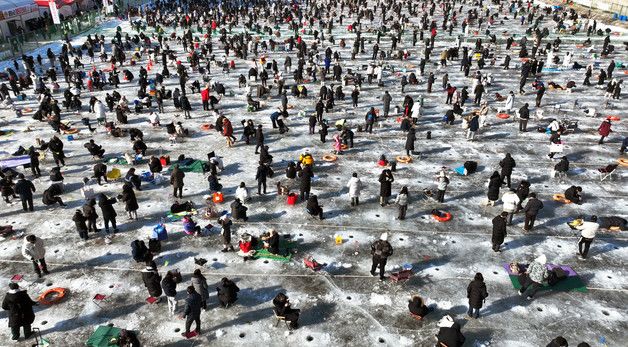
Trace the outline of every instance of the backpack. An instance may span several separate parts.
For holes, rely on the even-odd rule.
[[[556,268],[548,272],[548,276],[547,280],[549,285],[552,286],[556,285],[559,282],[567,277],[567,273],[561,268]]]
[[[464,167],[466,170],[468,175],[473,173],[476,172],[477,168],[477,162],[473,161],[467,161],[464,163]]]
[[[136,240],[131,243],[132,252],[132,256],[135,261],[139,263],[139,262],[143,262],[145,259],[146,254],[148,251],[148,249],[145,244],[144,241],[140,240]]]

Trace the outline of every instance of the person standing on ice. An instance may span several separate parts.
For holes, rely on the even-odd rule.
[[[11,282],[9,285],[9,290],[2,302],[2,309],[8,312],[8,324],[11,330],[12,340],[17,341],[20,336],[20,328],[23,328],[25,339],[28,339],[32,336],[31,325],[34,321],[35,315],[32,307],[39,305],[39,303],[31,299],[25,290],[20,289],[18,284]]]
[[[591,221],[584,221],[579,225],[574,228],[581,231],[581,236],[578,242],[578,253],[581,259],[586,259],[589,251],[590,246],[593,241],[600,226],[597,222],[598,218],[594,214],[591,218]]]
[[[524,276],[519,277],[524,280],[521,284],[521,288],[519,291],[519,295],[522,296],[526,295],[527,299],[531,300],[542,284],[547,278],[548,273],[546,265],[547,259],[545,255],[541,255],[531,263],[530,263],[526,271]]]
[[[382,207],[388,205],[388,199],[391,195],[392,183],[394,180],[391,170],[385,168],[380,175],[378,180],[380,183],[380,204]]]
[[[501,168],[501,173],[500,175],[502,179],[501,184],[503,185],[504,183],[504,179],[507,183],[507,187],[510,188],[511,186],[511,180],[512,170],[516,167],[516,163],[514,159],[512,158],[510,153],[506,153],[505,157],[501,160],[499,164]]]
[[[186,299],[186,303],[184,311],[182,318],[186,318],[185,327],[185,332],[181,335],[187,338],[190,334],[190,329],[193,323],[195,323],[195,331],[196,335],[201,335],[201,324],[200,317],[202,305],[202,297],[198,294],[193,286],[187,286],[187,292],[188,296]]]
[[[23,257],[32,262],[34,270],[37,274],[40,279],[42,276],[42,270],[45,275],[49,274],[48,268],[44,258],[46,253],[42,239],[33,235],[29,235],[24,238],[22,249],[22,253]]]
[[[514,189],[510,189],[502,195],[503,208],[503,212],[507,212],[507,225],[512,225],[512,219],[514,215],[521,200],[516,193]]]
[[[383,105],[383,113],[384,117],[388,117],[390,110],[390,106],[392,99],[392,97],[387,90],[382,97]]]
[[[505,104],[504,112],[506,113],[510,113],[512,110],[514,106],[514,98],[515,100],[514,92],[512,91],[510,91]]]
[[[506,219],[509,213],[504,211],[499,215],[492,219],[492,239],[491,237],[492,244],[492,248],[494,252],[499,253],[501,252],[500,247],[504,240],[507,235],[507,228]]]
[[[397,219],[400,220],[404,220],[406,215],[408,204],[408,189],[405,185],[398,194],[395,200],[395,202],[398,206],[399,209]]]
[[[362,183],[360,179],[358,177],[357,173],[354,172],[347,185],[349,189],[349,196],[351,199],[351,206],[358,206],[359,204],[359,200],[360,192],[362,188]]]
[[[536,193],[530,193],[528,198],[528,202],[524,208],[525,216],[524,227],[524,231],[529,231],[533,229],[534,223],[539,212],[543,207],[543,203],[537,198]]]
[[[393,252],[393,248],[388,241],[388,233],[383,233],[380,237],[380,239],[374,242],[371,246],[372,264],[370,272],[371,276],[376,276],[376,270],[379,266],[379,276],[380,282],[384,280],[385,267],[387,262],[388,257],[392,256]]]
[[[475,276],[473,281],[470,282],[467,288],[467,297],[469,301],[469,309],[466,315],[470,318],[479,318],[479,311],[488,295],[487,289],[484,281],[482,273],[477,272]]]

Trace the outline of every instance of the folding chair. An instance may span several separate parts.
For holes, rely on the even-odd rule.
[[[285,323],[286,327],[290,328],[289,323],[290,322],[286,321],[285,317],[283,316],[278,315],[277,311],[274,307],[273,310],[276,320],[275,327],[282,321]]]
[[[598,168],[597,170],[600,176],[600,181],[604,181],[607,177],[608,178],[612,179],[612,177],[615,171],[618,166],[618,164],[610,164],[603,168]]]

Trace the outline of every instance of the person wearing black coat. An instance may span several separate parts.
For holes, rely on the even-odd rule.
[[[178,282],[176,272],[168,271],[161,282],[161,286],[164,294],[167,298],[168,306],[169,310],[172,315],[176,312],[176,308],[177,304],[176,295],[177,292],[176,287]]]
[[[408,131],[405,144],[406,155],[410,157],[411,153],[415,150],[415,147],[416,133],[414,128],[410,128]]]
[[[512,170],[516,167],[516,163],[514,159],[511,157],[510,153],[506,153],[505,158],[501,160],[499,164],[501,168],[502,186],[504,183],[504,179],[508,180],[507,181],[507,187],[510,188],[511,186],[511,178]]]
[[[524,180],[519,183],[519,184],[516,190],[516,194],[520,200],[517,206],[515,213],[517,213],[521,210],[523,209],[522,204],[524,200],[528,197],[529,192],[530,184],[528,181]]]
[[[138,141],[135,141],[132,148],[136,154],[142,154],[142,156],[145,156],[146,154],[147,147],[145,143],[141,140],[136,140]]]
[[[508,216],[508,212],[504,212],[492,219],[492,248],[494,252],[501,252],[500,247],[504,240],[507,235],[507,225],[506,220]]]
[[[418,296],[413,296],[411,300],[409,300],[408,307],[409,310],[411,314],[419,318],[420,319],[424,318],[429,312],[429,308],[425,305],[423,300],[420,296],[416,295]]]
[[[236,302],[238,298],[237,294],[239,290],[238,286],[232,281],[225,277],[226,278],[222,278],[220,283],[216,289],[218,298],[220,305],[224,308],[228,308],[232,304]]]
[[[499,200],[499,193],[502,183],[502,179],[498,172],[494,170],[494,172],[490,178],[489,181],[487,196],[488,200],[488,204],[494,205],[495,201]]]
[[[53,158],[57,166],[65,166],[65,162],[64,160],[65,156],[63,150],[63,143],[56,135],[48,142],[48,147],[52,153],[53,154]]]
[[[96,144],[93,139],[88,142],[89,143],[84,144],[84,146],[92,156],[102,159],[103,155],[104,155],[105,151],[102,147],[102,146]]]
[[[295,179],[297,175],[297,172],[295,164],[292,160],[288,163],[288,167],[286,169],[286,177],[289,179]]]
[[[186,299],[186,303],[183,316],[186,320],[185,325],[185,333],[182,334],[186,337],[189,333],[192,324],[194,321],[196,326],[195,331],[199,335],[201,332],[201,326],[200,317],[202,306],[202,299],[201,295],[196,292],[193,286],[188,286],[187,290],[188,296]]]
[[[98,184],[102,186],[101,179],[103,179],[107,183],[108,183],[107,174],[107,167],[108,166],[101,162],[94,165],[93,170],[94,174],[94,178],[96,178]]]
[[[451,347],[462,347],[466,339],[461,332],[461,328],[459,324],[454,322],[449,316],[445,316],[449,318],[450,322],[444,326],[440,326],[439,332],[436,336],[439,344],[437,345],[440,347],[444,346]]]
[[[38,305],[38,303],[30,298],[26,291],[19,288],[18,284],[13,282],[9,284],[9,290],[2,302],[2,309],[8,311],[8,324],[11,330],[12,336],[12,340],[17,341],[20,336],[20,328],[23,327],[25,339],[27,339],[32,335],[31,326],[35,319],[35,315],[32,307]]]
[[[301,201],[309,199],[311,187],[311,180],[314,175],[311,165],[304,165],[302,170],[299,172],[300,182],[300,199]]]
[[[236,198],[234,202],[230,205],[231,209],[232,218],[235,220],[240,220],[247,221],[248,219],[246,212],[249,209],[245,206],[244,206],[240,200]]]
[[[479,311],[482,307],[484,301],[488,295],[486,286],[484,282],[482,274],[478,272],[475,276],[473,281],[471,281],[467,288],[467,297],[469,300],[469,309],[467,315],[471,318],[479,319]]]
[[[152,156],[151,156],[148,165],[149,163],[149,168],[151,173],[158,173],[162,171],[163,169],[163,167],[159,158]]]
[[[563,156],[559,162],[554,166],[554,170],[559,173],[563,173],[566,174],[569,170],[569,161],[567,157],[565,156]]]
[[[298,328],[298,321],[300,313],[300,310],[291,308],[291,306],[287,296],[283,293],[279,293],[273,300],[274,309],[273,310],[276,316],[283,317],[285,321],[289,322],[289,328],[290,330]]]
[[[32,147],[29,150],[28,154],[30,158],[30,165],[31,171],[33,175],[35,178],[39,178],[41,175],[41,171],[39,167],[40,162],[39,161],[39,152],[34,149],[36,148]]]
[[[116,223],[116,218],[117,214],[113,206],[114,203],[116,203],[116,198],[108,198],[103,192],[98,195],[98,204],[101,209],[102,216],[104,221],[105,231],[109,235],[109,226],[110,222],[114,229],[114,233],[118,233],[118,229]]]
[[[565,338],[561,336],[558,336],[552,340],[546,347],[568,347],[568,343],[566,339]]]
[[[18,180],[15,185],[14,191],[20,198],[22,205],[23,211],[28,211],[33,212],[33,192],[35,192],[35,187],[31,181],[25,179],[24,175],[20,173],[18,176]]]
[[[88,230],[86,222],[87,220],[83,214],[81,210],[77,209],[72,219],[74,222],[77,230],[79,234],[80,238],[86,241],[88,240]]]
[[[388,233],[383,233],[380,237],[380,239],[374,242],[371,246],[372,264],[370,272],[371,276],[376,276],[376,271],[379,267],[379,274],[380,282],[384,280],[385,267],[387,262],[387,258],[393,255],[393,249],[390,243],[387,241],[388,237]]]
[[[527,102],[526,104],[519,109],[519,131],[524,132],[528,131],[527,130],[527,124],[530,117],[530,113],[528,108],[529,106]]]
[[[388,204],[388,200],[391,195],[392,183],[394,180],[391,170],[387,169],[383,170],[379,177],[378,181],[380,182],[380,206],[384,206]]]
[[[132,167],[127,172],[124,179],[125,183],[126,185],[126,183],[130,184],[132,188],[134,188],[138,190],[141,190],[141,180],[140,176],[135,173],[136,169]]]
[[[99,216],[98,215],[95,208],[96,200],[92,198],[87,201],[83,206],[82,209],[84,217],[86,218],[88,230],[90,232],[98,232],[99,230],[96,225],[96,221]]]
[[[255,137],[256,141],[255,154],[259,154],[258,150],[263,147],[264,143],[264,136],[262,128],[262,125],[260,124],[255,131]]]
[[[564,194],[566,199],[574,203],[578,204],[582,204],[582,188],[579,186],[572,186],[566,190]]]
[[[118,197],[119,200],[125,203],[125,212],[126,210],[130,219],[137,219],[137,211],[139,208],[138,202],[134,192],[132,184],[127,182],[123,185],[122,192]]]
[[[185,94],[180,97],[180,103],[181,107],[184,112],[184,117],[185,119],[189,119],[191,118],[190,111],[192,110],[191,105],[187,96]]]
[[[311,194],[313,195],[310,195],[307,202],[306,209],[309,214],[313,216],[318,216],[320,220],[323,220],[323,211],[322,207],[318,202],[317,197],[315,194]]]
[[[61,206],[65,207],[67,205],[63,203],[62,199],[58,196],[62,193],[59,187],[59,185],[53,184],[47,189],[43,192],[42,197],[42,201],[44,205],[49,206],[53,205],[57,203]]]
[[[257,170],[255,178],[257,180],[258,184],[258,195],[262,195],[262,186],[263,188],[263,194],[266,194],[267,184],[267,178],[272,176],[272,170],[268,165],[261,161],[260,160]]]
[[[179,168],[178,164],[175,164],[171,173],[170,179],[170,183],[173,187],[173,196],[176,198],[182,198],[182,193],[184,185],[184,181],[185,173],[180,169]]]
[[[529,231],[533,228],[536,218],[540,210],[543,209],[543,204],[537,197],[535,193],[530,193],[528,201],[524,209],[525,215],[524,230]]]
[[[162,279],[157,270],[155,266],[151,265],[152,262],[147,262],[147,266],[142,272],[142,278],[145,286],[148,290],[150,296],[158,299],[157,302],[161,301],[162,288],[160,283]]]

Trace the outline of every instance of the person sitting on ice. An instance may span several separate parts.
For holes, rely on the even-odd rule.
[[[256,253],[255,249],[257,245],[257,238],[247,233],[241,234],[238,244],[239,248],[238,255],[243,257],[245,262],[251,259]]]
[[[384,154],[382,154],[379,159],[378,161],[378,165],[383,167],[388,165],[388,163],[389,163]]]
[[[572,186],[566,190],[564,194],[565,198],[566,199],[576,204],[582,204],[582,187],[578,186]]]
[[[265,233],[260,237],[263,242],[263,248],[267,249],[270,253],[276,255],[280,255],[279,240],[279,235],[275,229],[271,229],[268,233]]]
[[[183,226],[183,230],[187,235],[200,236],[201,232],[201,228],[197,224],[192,218],[190,215],[185,215],[182,220]]]
[[[418,319],[422,319],[430,312],[429,308],[425,305],[423,300],[420,296],[416,295],[410,299],[408,304],[408,308],[410,312],[414,317]]]
[[[319,205],[317,197],[315,194],[313,194],[309,196],[306,207],[307,212],[312,216],[318,216],[320,220],[323,220],[323,210],[321,205]]]

